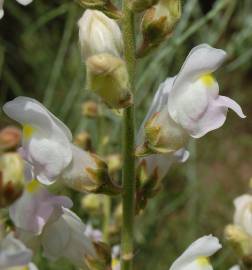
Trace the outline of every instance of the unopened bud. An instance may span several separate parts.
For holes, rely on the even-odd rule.
[[[233,225],[227,225],[224,232],[226,238],[234,248],[238,254],[240,254],[241,257],[246,256],[251,256],[252,254],[252,237],[248,234],[241,228],[239,226]]]
[[[81,50],[82,55],[85,60],[89,57],[98,54],[103,53],[107,53],[119,57],[123,54],[123,46],[122,35],[119,27],[115,20],[109,18],[101,12],[96,10],[86,10],[81,18],[78,23],[79,29],[79,39]]]
[[[101,213],[102,209],[102,200],[101,195],[95,194],[87,194],[82,198],[81,203],[82,208],[92,213],[93,214],[97,214]]]
[[[106,159],[108,163],[109,172],[113,174],[114,173],[118,171],[122,168],[122,158],[120,154],[112,154],[108,156],[107,157]]]
[[[82,104],[82,114],[87,117],[91,118],[95,118],[99,115],[99,111],[98,104],[96,102],[92,101],[87,101]]]
[[[87,151],[91,151],[92,149],[92,142],[90,134],[84,131],[76,135],[75,140],[74,138],[74,143],[80,147],[81,148]]]
[[[5,128],[0,131],[0,150],[6,150],[17,147],[21,139],[21,136],[22,134],[20,129],[15,127],[10,126]]]
[[[183,128],[172,120],[166,108],[159,113],[154,114],[146,123],[144,129],[144,134],[145,136],[143,144],[137,147],[136,152],[136,156],[145,156],[151,154],[156,154],[160,153],[164,154],[167,153],[174,152],[182,148],[187,144],[189,137]]]
[[[139,51],[139,56],[143,56],[152,48],[157,46],[167,38],[172,33],[175,26],[181,15],[181,0],[160,0],[157,4],[146,11],[143,17],[141,25],[143,36],[143,40],[142,45]]]
[[[86,63],[87,65],[87,75],[88,87],[98,95],[99,95],[106,104],[111,108],[119,109],[129,107],[132,103],[132,96],[131,92],[129,88],[129,81],[128,74],[125,62],[121,59],[117,57],[113,56],[109,54],[103,53],[89,57]]]
[[[122,17],[122,13],[117,8],[110,0],[78,0],[79,4],[86,9],[94,9],[99,10],[103,12],[109,17],[113,19],[119,19]]]
[[[80,192],[87,192],[103,194],[114,195],[118,195],[122,191],[120,186],[113,182],[109,174],[107,165],[101,158],[96,155],[86,152],[75,146],[72,146],[73,154],[73,158],[72,162],[65,170],[61,175],[60,179],[63,183],[69,187],[74,189]]]
[[[0,208],[9,206],[10,205],[21,196],[24,186],[24,169],[23,162],[19,154],[15,153],[6,153],[1,156],[0,161]]]
[[[96,186],[95,187],[90,189],[90,192],[111,195],[118,195],[122,190],[120,186],[119,186],[111,180],[109,173],[107,164],[101,159],[96,155],[92,154],[93,160],[94,160],[96,164],[96,168],[86,168],[86,171],[91,179],[95,182]]]
[[[131,10],[135,11],[136,12],[141,12],[151,7],[157,3],[159,1],[157,0],[131,0],[129,3]]]

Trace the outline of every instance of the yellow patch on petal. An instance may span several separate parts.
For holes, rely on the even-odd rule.
[[[26,186],[26,190],[31,193],[36,192],[39,188],[40,185],[39,182],[35,179],[31,180]]]
[[[114,258],[112,260],[112,267],[114,267],[119,264],[120,261],[118,259]]]
[[[203,83],[205,86],[210,87],[214,84],[215,80],[214,77],[210,74],[206,74],[202,76],[201,75],[200,79]]]
[[[203,257],[198,257],[196,260],[197,263],[201,266],[206,266],[210,264],[209,259],[207,257],[201,256]]]
[[[23,127],[23,136],[25,140],[26,140],[30,139],[33,134],[35,130],[35,128],[28,124],[24,124]]]

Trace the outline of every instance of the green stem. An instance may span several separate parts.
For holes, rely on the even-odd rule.
[[[103,201],[103,212],[104,216],[103,223],[103,238],[104,242],[108,243],[109,241],[109,227],[110,223],[111,209],[111,198],[109,196],[105,195],[104,194]]]
[[[135,130],[134,105],[124,110],[123,123],[123,176],[123,194],[122,198],[123,204],[123,222],[122,227],[121,250],[121,270],[131,270],[133,267],[133,257],[134,249],[133,245],[134,241],[134,232],[135,198],[135,163],[134,150]],[[136,62],[135,55],[135,45],[134,22],[134,16],[128,6],[128,0],[123,0],[123,17],[122,21],[124,45],[124,55],[130,79],[130,86],[133,93],[134,93],[134,79]]]

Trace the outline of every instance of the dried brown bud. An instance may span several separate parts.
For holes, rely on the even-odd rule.
[[[6,150],[17,147],[17,146],[20,142],[22,134],[20,129],[13,126],[8,126],[0,131],[0,150]]]

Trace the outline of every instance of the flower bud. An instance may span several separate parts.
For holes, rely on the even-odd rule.
[[[9,206],[10,205],[20,197],[23,191],[24,185],[24,180],[23,176],[24,172],[23,162],[19,154],[15,153],[6,153],[1,156],[0,161],[0,208]]]
[[[0,150],[5,150],[9,149],[14,148],[18,145],[21,139],[21,133],[20,129],[13,126],[10,126],[5,128],[0,131]]]
[[[160,0],[157,4],[146,11],[143,17],[141,25],[143,36],[143,42],[139,52],[139,56],[143,56],[152,48],[157,46],[167,38],[171,34],[173,30],[175,25],[179,19],[181,15],[181,4],[180,0]]]
[[[229,243],[233,246],[237,253],[240,254],[241,257],[246,256],[244,257],[252,256],[252,237],[244,231],[241,227],[234,225],[227,225],[224,232],[225,237]]]
[[[60,180],[66,185],[71,188],[80,192],[88,192],[105,194],[112,195],[117,195],[121,192],[121,188],[117,184],[113,182],[109,174],[107,165],[101,158],[96,155],[87,152],[82,150],[75,146],[72,146],[73,154],[73,159],[71,164],[65,170],[60,176]]]
[[[103,101],[111,108],[117,109],[129,107],[132,103],[132,96],[131,92],[129,88],[129,81],[128,74],[125,62],[119,58],[106,53],[98,54],[88,58],[87,63],[87,83],[89,88],[102,98]]]
[[[81,148],[87,151],[91,151],[92,149],[92,142],[90,134],[84,131],[76,135],[75,140],[74,138],[74,143],[80,147]]]
[[[120,57],[123,51],[123,44],[122,35],[119,27],[115,20],[109,18],[101,12],[96,10],[86,10],[81,18],[78,23],[79,29],[79,39],[81,50],[82,56],[86,61],[88,57],[98,54],[103,53],[108,53],[115,56]]]
[[[100,214],[102,210],[102,200],[100,195],[96,194],[88,194],[84,196],[81,201],[81,207],[86,210],[92,213],[93,214]]]
[[[166,108],[159,113],[155,113],[146,123],[144,129],[144,134],[145,136],[143,144],[137,147],[136,152],[136,156],[145,156],[149,154],[167,153],[174,152],[182,148],[187,144],[189,137],[185,130],[179,125],[174,121],[171,118]]]
[[[157,3],[159,1],[157,0],[132,0],[128,3],[130,3],[130,6],[131,10],[132,10],[136,12],[141,12],[151,7]]]
[[[112,154],[108,156],[107,157],[106,159],[108,163],[109,172],[113,174],[114,173],[118,171],[122,168],[122,158],[120,154]]]
[[[113,3],[109,0],[78,0],[79,4],[86,9],[94,9],[102,11],[109,17],[113,19],[120,19],[122,16],[122,14]]]
[[[99,111],[98,104],[96,102],[89,100],[91,101],[87,101],[82,104],[82,114],[87,117],[90,118],[95,118],[99,115]]]

